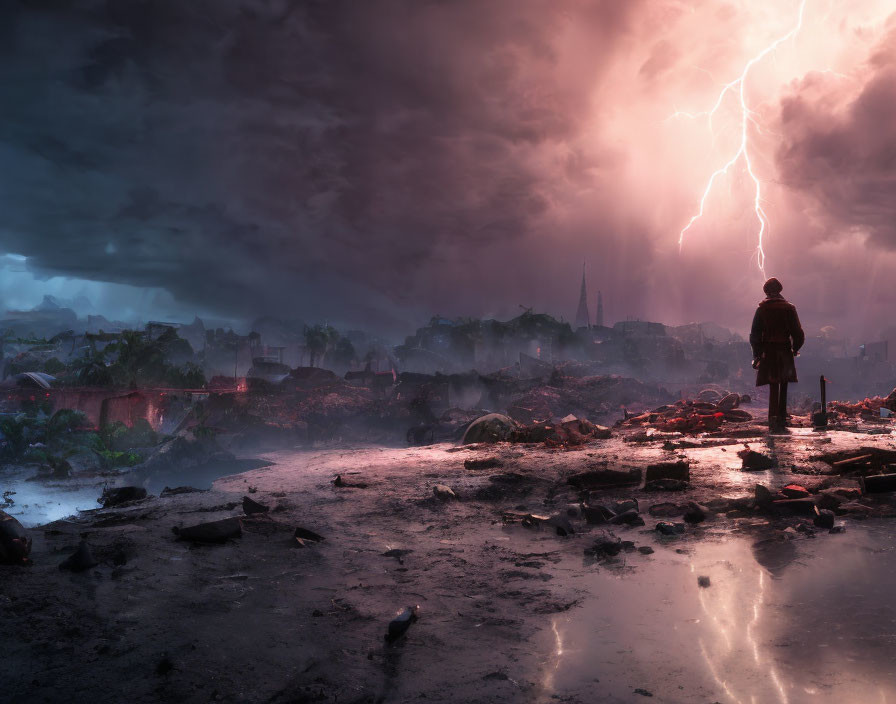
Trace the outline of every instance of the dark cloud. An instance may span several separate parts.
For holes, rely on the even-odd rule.
[[[870,243],[896,250],[896,25],[873,51],[866,67],[857,77],[814,73],[799,81],[791,94],[783,98],[781,117],[784,141],[777,154],[779,170],[784,183],[808,194],[818,217],[826,224],[828,237],[840,237],[843,230],[852,230],[867,234]]]
[[[507,292],[513,302],[529,289],[507,269],[506,252],[531,250],[555,225],[555,211],[565,171],[584,167],[568,148],[592,113],[591,95],[637,4],[615,2],[386,0],[381,2],[269,0],[87,0],[20,2],[5,9],[7,45],[0,70],[4,109],[0,115],[0,169],[14,176],[0,187],[0,249],[26,255],[37,272],[167,289],[181,302],[249,316],[261,311],[360,322],[396,323],[407,311],[486,312],[482,299]],[[538,267],[534,257],[518,273],[524,278]],[[453,283],[476,281],[476,291]]]

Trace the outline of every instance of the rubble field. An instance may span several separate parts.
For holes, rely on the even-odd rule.
[[[823,553],[896,516],[895,485],[882,478],[896,462],[896,445],[890,435],[796,428],[788,436],[768,436],[758,424],[738,423],[738,437],[645,432],[641,424],[622,424],[608,437],[588,437],[573,444],[511,442],[275,451],[260,456],[270,464],[218,479],[209,491],[170,486],[158,496],[119,489],[103,494],[104,507],[29,529],[31,564],[0,566],[5,672],[2,694],[7,701],[179,702],[582,701],[730,701],[736,676],[710,678],[713,662],[698,636],[687,636],[679,656],[668,651],[694,620],[712,629],[729,616],[706,609],[725,595],[759,593],[734,558],[745,544],[769,581],[806,550]],[[569,684],[564,664],[583,656],[564,652],[563,637],[598,638],[586,683]],[[640,613],[611,628],[614,596],[631,589],[633,604],[644,589],[659,589]],[[833,701],[852,680],[833,670],[817,674],[815,701]],[[643,627],[646,618],[653,629],[645,644],[606,647]],[[795,662],[781,666],[781,687],[794,687],[807,668]],[[671,622],[662,605],[683,602],[695,617]],[[860,657],[887,657],[866,641]],[[771,680],[742,684],[760,692]],[[719,625],[719,642],[733,637]]]

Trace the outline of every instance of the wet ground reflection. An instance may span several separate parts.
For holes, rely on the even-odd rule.
[[[542,685],[545,699],[558,695],[576,701],[632,702],[640,699],[635,689],[653,694],[652,701],[796,704],[802,702],[896,702],[896,610],[891,602],[896,582],[896,542],[887,527],[868,523],[843,534],[791,541],[742,537],[687,545],[685,554],[662,548],[634,570],[601,568],[588,581],[589,596],[581,608],[556,618],[545,633]],[[710,577],[709,588],[698,587],[698,576]]]

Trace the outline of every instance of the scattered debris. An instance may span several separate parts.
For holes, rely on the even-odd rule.
[[[338,488],[367,488],[368,484],[364,483],[351,483],[343,480],[341,474],[336,476],[333,482],[333,485]]]
[[[777,467],[777,460],[767,455],[748,449],[744,449],[737,453],[742,460],[742,469],[745,471],[761,471]]]
[[[187,527],[175,527],[171,530],[181,539],[199,543],[222,543],[242,535],[242,524],[239,517],[230,517],[215,521],[207,522]]]
[[[458,498],[455,492],[448,486],[442,484],[433,485],[433,494],[438,500],[445,501],[455,500]]]
[[[695,524],[703,522],[707,517],[707,509],[695,502],[689,502],[683,517],[685,522],[688,523]]]
[[[495,443],[509,440],[513,432],[518,429],[518,424],[511,417],[498,413],[491,413],[474,420],[468,427],[461,441],[463,445],[475,443]]]
[[[706,576],[698,576],[698,586],[702,588],[706,588],[710,587],[711,583],[710,577]]]
[[[811,494],[805,487],[795,484],[788,484],[781,489],[781,493],[788,498],[808,498]]]
[[[189,493],[195,493],[206,492],[209,490],[195,488],[190,486],[181,486],[173,488],[166,487],[159,494],[160,498],[166,498],[172,496]]]
[[[296,527],[294,532],[295,544],[296,547],[305,547],[309,543],[318,543],[323,541],[324,537],[308,529],[301,527]]]
[[[667,536],[680,535],[685,532],[685,524],[681,523],[675,523],[662,521],[657,523],[654,529],[661,534]]]
[[[594,556],[599,558],[617,556],[622,550],[622,541],[612,533],[607,531],[601,531],[595,539],[591,546],[584,550],[585,554]]]
[[[248,515],[266,513],[270,510],[270,507],[255,501],[248,496],[244,496],[242,500],[242,507],[245,514]]]
[[[637,548],[639,552],[644,555],[649,555],[654,553],[654,549],[652,547],[648,546],[641,546]]]
[[[393,642],[405,634],[409,628],[418,618],[418,614],[419,606],[409,606],[399,611],[395,617],[389,622],[385,639],[388,642]]]
[[[673,517],[682,515],[687,510],[685,506],[668,502],[656,504],[649,506],[648,512],[651,516],[658,517]]]
[[[830,529],[834,527],[835,519],[835,515],[833,511],[825,509],[818,509],[816,506],[816,515],[813,522],[816,527]]]
[[[645,483],[644,491],[684,491],[689,489],[689,483],[681,480],[673,479],[658,479]]]
[[[890,474],[872,475],[858,478],[862,493],[883,493],[896,491],[896,472]]]
[[[641,482],[642,473],[640,469],[618,470],[601,469],[588,471],[572,475],[567,479],[567,483],[581,490],[588,490],[637,485]]]
[[[686,482],[690,482],[690,463],[686,461],[678,461],[676,462],[667,462],[652,464],[648,465],[645,472],[645,481],[650,482],[662,479],[671,479]]]

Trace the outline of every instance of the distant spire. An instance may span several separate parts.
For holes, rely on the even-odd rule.
[[[600,290],[598,292],[597,308],[596,313],[595,325],[599,327],[604,327],[604,314],[602,298],[602,294]]]
[[[587,304],[587,297],[585,275],[585,264],[583,261],[583,270],[579,303],[576,315],[575,324],[576,329],[583,327],[590,327],[590,316]]]

